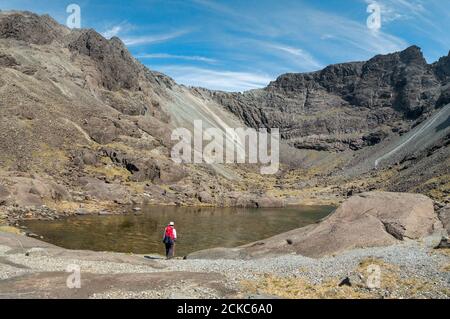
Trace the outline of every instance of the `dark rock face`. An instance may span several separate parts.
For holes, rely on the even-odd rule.
[[[102,86],[109,90],[127,89],[136,91],[139,87],[138,74],[138,67],[136,63],[125,47],[121,40],[115,37],[110,40],[106,39],[94,30],[83,30],[78,38],[67,46],[70,50],[88,56],[97,63],[102,79]]]
[[[443,89],[441,94],[436,104],[437,107],[441,107],[446,105],[450,103],[450,86],[448,85]]]
[[[446,83],[450,82],[450,51],[448,55],[449,56],[443,57],[433,64],[434,69],[435,73],[440,80]]]
[[[139,182],[148,181],[159,183],[171,183],[178,182],[186,176],[185,170],[180,166],[167,161],[159,161],[152,159],[147,159],[140,156],[125,153],[105,146],[101,151],[103,155],[109,157],[113,163],[126,169],[132,174],[131,180]]]
[[[447,90],[444,86],[450,77],[450,57],[443,58],[433,65],[427,64],[419,48],[414,45],[401,52],[385,55],[379,55],[366,62],[357,62],[333,65],[327,67],[321,71],[302,74],[284,74],[264,89],[240,93],[213,92],[212,96],[251,127],[279,128],[283,138],[297,148],[340,151],[348,149],[356,149],[378,143],[387,137],[387,131],[394,129],[399,121],[414,120],[423,114],[433,111],[437,106],[446,104],[449,100]],[[391,128],[380,134],[381,127]]]
[[[60,37],[62,27],[47,15],[41,16],[32,13],[26,12],[24,13],[13,13],[2,15],[0,22],[0,38],[7,38],[19,40],[41,45],[49,44],[54,40]]]

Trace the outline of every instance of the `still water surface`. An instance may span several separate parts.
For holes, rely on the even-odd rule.
[[[329,206],[299,206],[297,207],[270,209],[211,208],[159,207],[145,207],[140,215],[82,216],[74,217],[53,221],[28,221],[23,224],[32,232],[43,236],[45,241],[65,248],[101,251],[110,251],[141,254],[152,253],[158,253],[163,254],[162,236],[165,225],[171,221],[175,222],[178,235],[176,254],[182,256],[198,250],[216,247],[233,247],[270,237],[274,235],[313,223],[329,214],[334,208]]]

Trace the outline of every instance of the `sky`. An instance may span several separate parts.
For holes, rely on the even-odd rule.
[[[174,78],[178,83],[228,91],[242,91],[263,87],[283,73],[309,72],[318,70],[330,64],[366,60],[377,54],[384,54],[402,50],[413,44],[421,47],[429,64],[450,51],[450,0],[228,0],[71,0],[0,0],[0,10],[26,10],[42,14],[47,13],[64,25],[70,13],[66,12],[67,5],[74,3],[80,7],[81,28],[93,28],[108,38],[118,36],[125,43],[132,54],[150,69],[162,72]],[[366,21],[375,14],[367,8],[375,2],[382,18],[376,28]]]

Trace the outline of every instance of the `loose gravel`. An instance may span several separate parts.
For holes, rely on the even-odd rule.
[[[352,273],[358,266],[360,262],[369,258],[382,259],[385,263],[396,266],[400,271],[399,275],[403,278],[416,278],[446,288],[450,288],[450,272],[441,270],[450,264],[450,257],[434,251],[428,242],[407,241],[394,246],[356,249],[334,256],[315,259],[297,255],[288,255],[277,257],[248,260],[183,260],[179,259],[150,261],[149,265],[106,261],[102,261],[100,253],[98,261],[47,255],[46,249],[41,248],[29,250],[27,254],[17,252],[11,253],[8,247],[0,246],[0,280],[35,272],[66,271],[68,264],[75,264],[81,267],[82,272],[98,274],[173,272],[186,272],[219,273],[226,277],[226,287],[232,289],[238,289],[242,280],[258,280],[262,275],[267,274],[282,277],[298,277],[303,278],[314,284],[319,284],[327,279],[336,278],[344,278]],[[209,292],[204,289],[197,291],[188,287],[186,291],[167,291],[163,296],[160,292],[152,291],[146,291],[134,293],[127,291],[110,291],[99,294],[94,294],[91,298],[175,298],[180,295],[189,296],[193,298],[214,298],[214,291]],[[20,265],[19,269],[13,265]],[[1,260],[8,262],[3,264]]]

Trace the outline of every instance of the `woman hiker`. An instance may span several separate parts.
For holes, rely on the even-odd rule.
[[[166,258],[169,259],[174,257],[174,248],[175,242],[177,238],[176,230],[174,226],[174,222],[170,222],[168,226],[166,227],[164,231],[163,242],[165,244],[166,252]]]

